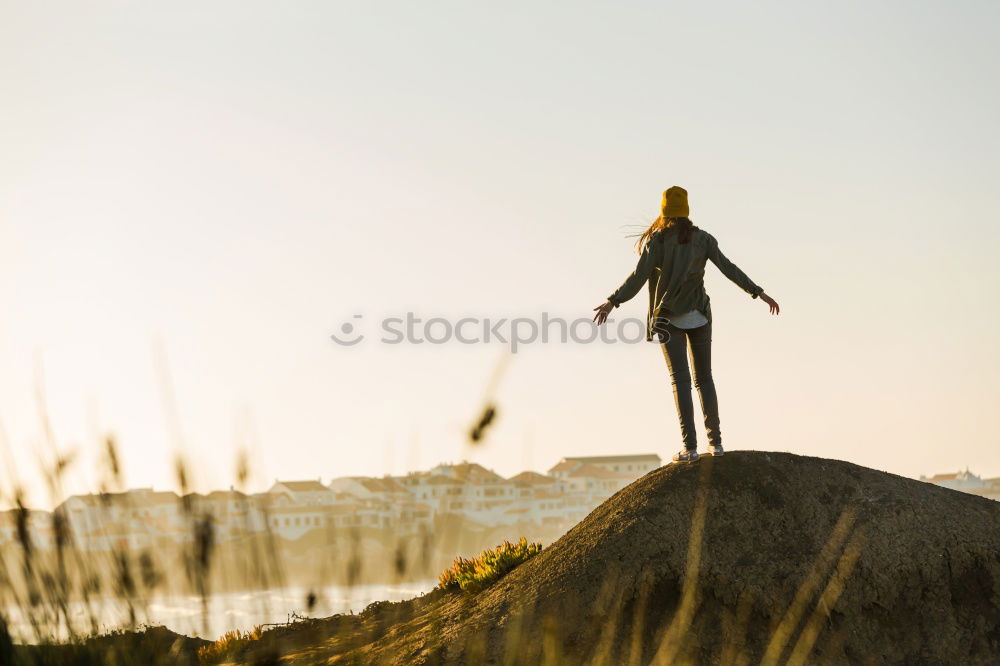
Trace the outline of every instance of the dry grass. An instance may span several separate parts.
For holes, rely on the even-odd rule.
[[[244,632],[237,629],[226,633],[216,641],[199,649],[197,655],[202,664],[216,664],[245,648],[252,642],[260,639],[263,634],[263,629],[261,625],[257,625],[249,631]]]
[[[81,654],[100,661],[114,653],[116,664],[220,663],[268,641],[306,655],[312,652],[300,643],[311,641],[316,625],[264,632],[259,625],[248,631],[234,630],[199,648],[167,642],[164,649],[133,649],[146,636],[138,631],[150,598],[169,584],[197,593],[204,607],[223,574],[262,589],[285,584],[287,564],[271,531],[228,549],[216,539],[213,520],[189,500],[190,466],[179,459],[175,471],[189,537],[171,562],[148,549],[134,550],[125,545],[103,554],[88,553],[74,546],[65,515],[53,514],[54,550],[43,553],[31,539],[28,511],[16,486],[5,498],[17,506],[16,547],[0,552],[0,664],[81,663]],[[700,599],[699,575],[711,483],[711,466],[703,464],[688,536],[687,565],[677,606],[665,626],[647,627],[652,581],[639,587],[637,599],[623,599],[618,583],[628,572],[609,572],[594,603],[593,615],[601,620],[587,629],[599,637],[589,663],[599,666],[620,663],[642,665],[691,663],[689,644]],[[821,637],[825,622],[854,568],[864,542],[861,533],[854,529],[855,514],[849,509],[844,512],[783,616],[773,625],[762,664],[807,663]],[[475,593],[485,589],[541,551],[541,544],[522,537],[516,542],[506,541],[470,559],[459,557],[439,577],[439,588]],[[541,660],[553,664],[564,661],[560,617],[539,616],[534,608],[514,608],[500,635],[505,664],[523,663],[521,655],[534,653],[532,628],[541,628]],[[343,642],[354,646],[377,641],[392,629],[393,617],[381,617],[374,632],[344,615],[321,638],[331,650]],[[372,566],[361,549],[361,537],[355,533],[345,543],[340,535],[328,535],[346,559],[338,562],[323,561],[319,570],[324,578],[342,569],[349,585],[356,584],[362,567]],[[82,600],[87,607],[98,596],[111,596],[127,607],[129,621],[114,633],[102,632],[96,609],[81,619],[69,612],[70,602]],[[747,664],[751,657],[741,651],[752,600],[740,598],[738,608],[725,620],[723,664]],[[419,562],[425,568],[434,564],[426,552],[435,535],[424,535],[415,550],[400,542],[385,567],[401,578]],[[110,505],[112,493],[124,487],[115,440],[107,438],[101,493]],[[14,644],[3,609],[16,607],[31,629],[31,642],[44,647],[29,651]],[[60,497],[62,479],[72,460],[55,455],[46,473],[52,497]],[[482,633],[466,646],[468,655],[484,655],[489,648]],[[477,425],[481,435],[495,416],[492,404]],[[647,655],[644,636],[651,632],[656,635],[656,652]],[[246,482],[246,459],[241,457],[238,485]],[[304,657],[291,662],[313,663]]]

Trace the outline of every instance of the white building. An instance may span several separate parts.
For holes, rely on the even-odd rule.
[[[192,538],[192,534],[185,521],[179,497],[174,493],[154,491],[150,488],[139,488],[120,493],[77,495],[71,496],[55,509],[65,517],[72,542],[79,548],[86,550],[106,550],[118,547],[139,548],[151,547],[161,540],[177,542]]]
[[[952,489],[989,498],[995,500],[1000,500],[1000,477],[984,479],[966,469],[961,472],[936,474],[930,477],[921,476],[919,480]]]
[[[567,495],[568,483],[564,480],[530,471],[525,471],[509,479],[516,489],[517,498],[515,506],[522,507],[527,510],[519,513],[521,517],[541,525],[564,522],[572,524],[587,514],[588,509],[580,509],[575,497]]]
[[[615,472],[610,471],[603,467],[588,463],[564,460],[549,470],[551,475],[565,482],[567,492],[589,496],[597,500],[602,501],[635,480],[637,476],[631,473]]]
[[[32,549],[47,550],[54,546],[55,534],[53,523],[53,516],[50,512],[26,509],[23,514],[17,509],[0,512],[0,543],[13,542],[19,542],[21,538],[18,523],[23,520],[23,529]]]
[[[306,505],[290,504],[273,505],[267,510],[266,517],[270,532],[287,540],[294,540],[298,539],[308,532],[324,528],[330,524],[332,506],[315,503]]]
[[[551,493],[564,493],[567,485],[565,481],[552,476],[545,475],[532,471],[524,471],[508,479],[513,485],[516,490],[516,497],[532,497],[537,491],[542,489]]]
[[[296,504],[305,505],[332,505],[335,501],[334,493],[318,479],[316,480],[288,481],[275,480],[272,486],[267,492],[273,495],[287,494]]]
[[[558,464],[548,471],[554,476],[560,476],[552,471],[558,468],[563,469],[573,469],[572,464],[589,464],[609,472],[618,474],[629,475],[634,479],[662,466],[661,458],[656,454],[638,454],[636,455],[604,456],[571,456],[562,458]]]
[[[199,515],[203,518],[207,515],[212,516],[216,532],[215,537],[221,541],[263,531],[265,527],[267,506],[256,499],[232,488],[227,491],[214,491],[198,497],[197,506]]]
[[[414,500],[425,504],[429,506],[433,514],[439,514],[453,512],[452,502],[462,503],[467,482],[460,479],[431,472],[417,472],[400,477],[393,477],[396,482],[403,486]]]
[[[352,476],[350,477],[342,477],[331,480],[329,490],[339,493],[344,493],[363,500],[388,503],[407,501],[412,498],[411,491],[396,478],[390,477],[377,478],[371,477]]]

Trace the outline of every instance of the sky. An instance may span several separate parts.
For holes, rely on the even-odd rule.
[[[384,344],[377,335],[384,317],[587,318],[635,267],[634,234],[657,215],[661,190],[679,184],[690,192],[691,219],[717,237],[724,252],[782,305],[777,318],[708,266],[714,325],[714,364],[726,448],[778,450],[845,460],[907,476],[965,469],[1000,477],[1000,423],[991,416],[1000,398],[1000,319],[994,304],[1000,284],[1000,200],[999,7],[991,2],[696,3],[240,2],[0,2],[0,466],[0,501],[8,505],[19,486],[32,506],[50,507],[64,494],[100,487],[104,437],[116,437],[126,485],[176,489],[175,460],[186,459],[197,491],[230,486],[242,451],[250,465],[249,490],[265,490],[274,480],[393,474],[468,458],[506,475],[553,466],[562,456],[655,452],[668,459],[681,445],[663,354],[652,344],[535,342],[510,353],[502,343]],[[490,398],[498,413],[482,444],[469,445],[466,433]],[[58,491],[47,486],[41,471],[59,456],[73,458]],[[646,305],[642,292],[613,316],[643,318]],[[351,347],[331,341],[347,322],[365,339]]]

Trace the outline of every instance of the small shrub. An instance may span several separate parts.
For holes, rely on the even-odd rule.
[[[506,540],[495,548],[484,550],[480,556],[469,559],[457,556],[452,566],[439,575],[439,589],[458,589],[475,593],[488,587],[517,566],[540,552],[542,548],[541,543],[530,543],[523,536],[516,544]]]
[[[253,641],[259,640],[263,633],[262,627],[258,625],[246,633],[238,629],[226,633],[216,641],[199,649],[198,654],[199,661],[203,664],[216,664],[228,656],[248,645]]]

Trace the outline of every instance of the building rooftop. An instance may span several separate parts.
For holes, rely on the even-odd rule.
[[[247,495],[239,491],[231,490],[226,491],[218,490],[207,493],[204,498],[214,500],[240,500],[240,501],[249,499]]]
[[[497,481],[504,481],[503,477],[477,463],[463,462],[456,464],[440,464],[431,470],[432,472],[468,481],[486,481],[490,482]]]
[[[313,492],[328,491],[329,489],[317,480],[301,480],[299,481],[276,481],[275,486],[280,485],[293,492]]]
[[[90,507],[114,505],[118,507],[124,506],[128,508],[145,507],[178,502],[179,498],[177,494],[171,491],[153,491],[149,489],[138,489],[115,493],[95,493],[69,496],[57,509],[71,501],[78,502]]]
[[[919,480],[932,483],[937,483],[945,481],[967,481],[984,483],[989,480],[982,479],[977,475],[966,469],[966,470],[953,473],[941,473],[928,477],[922,475]]]
[[[660,456],[654,453],[649,454],[640,454],[609,456],[568,456],[561,459],[560,463],[567,461],[600,464],[628,463],[643,462],[655,462],[658,466],[661,461]]]
[[[586,477],[604,479],[633,479],[635,475],[631,473],[613,472],[589,463],[584,463],[572,470],[567,474],[572,477]]]
[[[524,471],[508,479],[518,485],[526,485],[530,486],[537,485],[555,484],[558,480],[550,476],[545,475],[532,471]]]
[[[357,477],[356,480],[370,492],[379,493],[405,493],[409,491],[401,484],[393,479],[389,478]]]

